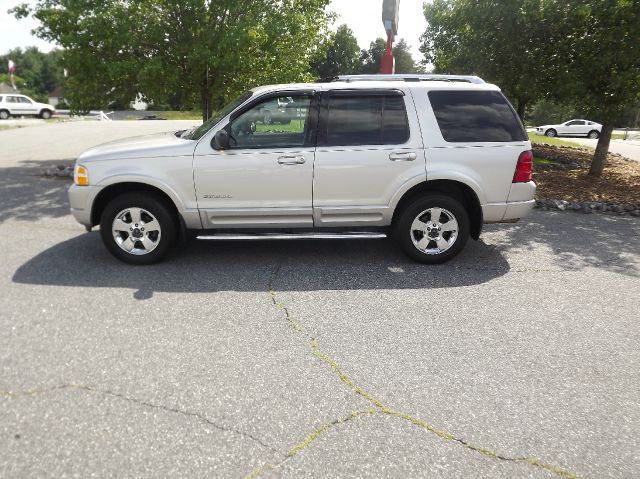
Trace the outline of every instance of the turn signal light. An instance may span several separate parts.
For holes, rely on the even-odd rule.
[[[89,185],[88,174],[88,170],[84,167],[80,165],[76,165],[74,173],[74,182],[76,185],[83,186]]]
[[[533,165],[533,155],[532,151],[528,150],[521,153],[519,156],[515,172],[513,179],[513,183],[528,182],[532,181]]]

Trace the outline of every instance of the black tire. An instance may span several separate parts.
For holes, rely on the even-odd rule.
[[[0,110],[0,120],[5,120],[11,117],[9,111],[5,110]]]
[[[158,197],[141,193],[125,193],[111,200],[102,212],[100,223],[100,231],[102,239],[106,247],[113,256],[126,263],[134,265],[146,265],[158,262],[170,251],[176,242],[177,234],[177,225],[170,206]],[[129,208],[139,208],[145,210],[153,216],[159,222],[161,234],[154,249],[146,253],[138,255],[127,252],[119,246],[112,231],[114,221],[119,214]]]
[[[598,139],[600,134],[597,130],[593,130],[586,136],[590,139]]]
[[[557,131],[554,129],[549,129],[545,132],[545,136],[550,137],[557,137]]]
[[[52,114],[53,113],[49,110],[45,109],[41,111],[39,115],[42,119],[47,119],[51,118]]]
[[[394,235],[407,255],[418,262],[426,264],[438,264],[448,261],[458,254],[464,247],[469,237],[470,227],[469,215],[465,207],[457,200],[444,194],[433,194],[426,196],[420,197],[409,203],[400,214],[394,226]],[[457,222],[457,236],[449,248],[440,253],[430,254],[419,249],[413,241],[417,239],[416,232],[412,231],[412,224],[418,217],[425,218],[421,213],[426,212],[432,208],[440,208],[451,214]],[[448,235],[450,239],[452,234],[443,232],[437,234]],[[429,243],[435,245],[435,240]],[[426,234],[422,238],[426,237]]]

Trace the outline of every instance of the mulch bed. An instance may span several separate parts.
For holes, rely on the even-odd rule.
[[[550,159],[551,163],[535,166],[533,178],[538,185],[537,198],[542,199],[558,199],[573,202],[601,202],[628,205],[635,205],[640,209],[640,162],[629,160],[617,155],[609,154],[602,177],[598,178],[588,175],[593,152],[577,148],[563,147],[544,145],[533,145],[534,158]]]

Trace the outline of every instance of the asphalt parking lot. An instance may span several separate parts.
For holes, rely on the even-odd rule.
[[[97,232],[86,233],[68,214],[66,180],[41,178],[42,169],[71,161],[87,143],[165,127],[171,122],[121,122],[126,126],[42,126],[0,132],[0,329],[0,477],[327,477],[437,477],[628,478],[640,476],[640,222],[637,218],[536,211],[519,224],[488,226],[479,242],[471,241],[462,255],[445,265],[429,267],[410,262],[390,240],[187,244],[162,264],[137,269],[117,262],[103,248]]]

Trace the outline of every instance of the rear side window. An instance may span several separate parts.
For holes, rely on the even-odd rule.
[[[490,91],[430,91],[428,95],[443,137],[448,142],[501,142],[524,141],[528,138],[516,113],[506,99],[500,92]]]
[[[401,95],[359,95],[351,96],[338,95],[329,97],[326,138],[326,144],[332,146],[400,144],[405,143],[409,138],[409,129],[404,99]]]

